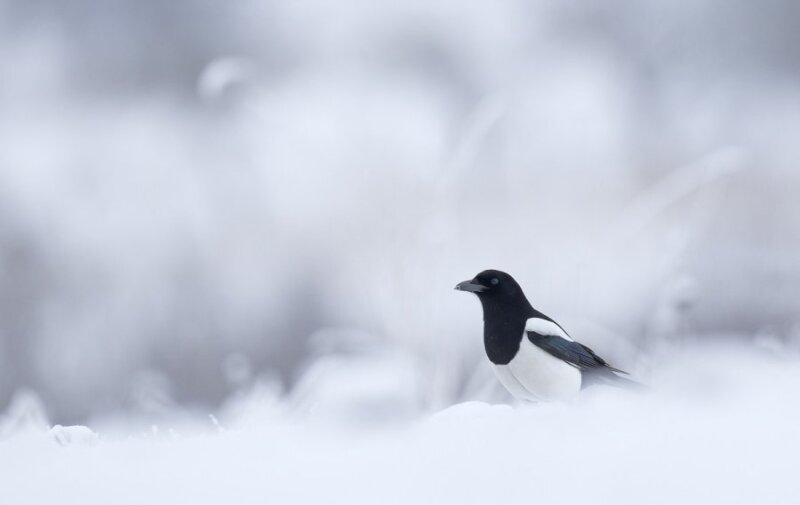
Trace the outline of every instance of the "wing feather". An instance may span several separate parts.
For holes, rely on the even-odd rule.
[[[542,317],[531,317],[526,324],[526,333],[531,343],[560,359],[583,371],[599,371],[604,370],[623,374],[627,373],[610,365],[590,348],[572,339],[561,326],[551,319],[542,314]]]
[[[567,340],[560,336],[554,335],[541,334],[531,331],[527,331],[527,336],[532,343],[552,355],[582,370],[601,369],[607,369],[614,372],[626,374],[627,373],[610,365],[590,348],[584,345],[574,341]]]

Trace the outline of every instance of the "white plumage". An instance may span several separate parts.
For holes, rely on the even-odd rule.
[[[525,330],[537,333],[541,335],[553,335],[558,336],[570,341],[574,341],[559,325],[549,320],[537,317],[532,317],[527,320]],[[526,338],[526,334],[522,337]]]
[[[506,365],[493,365],[496,376],[511,394],[519,399],[529,401],[568,401],[575,397],[581,390],[582,375],[579,369],[560,359],[555,357],[532,343],[527,337],[527,333],[523,333],[519,350],[512,360]],[[556,323],[540,318],[530,318],[527,322],[525,332],[533,331],[542,335],[555,335],[573,341]]]
[[[482,306],[484,318],[484,348],[498,378],[510,393],[520,399],[530,401],[569,401],[579,394],[583,386],[591,384],[624,385],[637,385],[632,381],[620,376],[626,372],[611,366],[591,349],[573,340],[557,323],[534,308],[527,299],[518,283],[508,273],[490,269],[481,272],[472,279],[459,283],[455,289],[476,294]]]

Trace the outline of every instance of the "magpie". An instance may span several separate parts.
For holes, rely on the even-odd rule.
[[[551,318],[535,309],[529,302],[520,286],[510,274],[496,270],[484,270],[471,279],[460,283],[454,289],[476,294],[482,304],[484,324],[484,345],[486,353],[500,382],[516,398],[528,401],[565,401],[573,398],[584,388],[593,384],[639,385],[619,375],[628,373],[610,365],[590,348],[573,340],[562,327]]]

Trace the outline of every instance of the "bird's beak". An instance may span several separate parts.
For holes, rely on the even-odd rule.
[[[486,291],[486,287],[472,280],[468,280],[460,283],[455,286],[455,290],[465,291],[467,292],[478,293]]]

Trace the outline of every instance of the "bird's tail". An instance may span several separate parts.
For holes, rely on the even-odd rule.
[[[583,383],[584,388],[594,385],[604,385],[618,387],[633,391],[644,392],[647,388],[645,385],[621,375],[628,375],[628,373],[612,367],[609,367],[590,374],[584,374]]]
[[[624,388],[629,390],[643,392],[648,388],[644,384],[620,375],[616,373],[611,373],[607,379],[606,383],[615,386]]]

